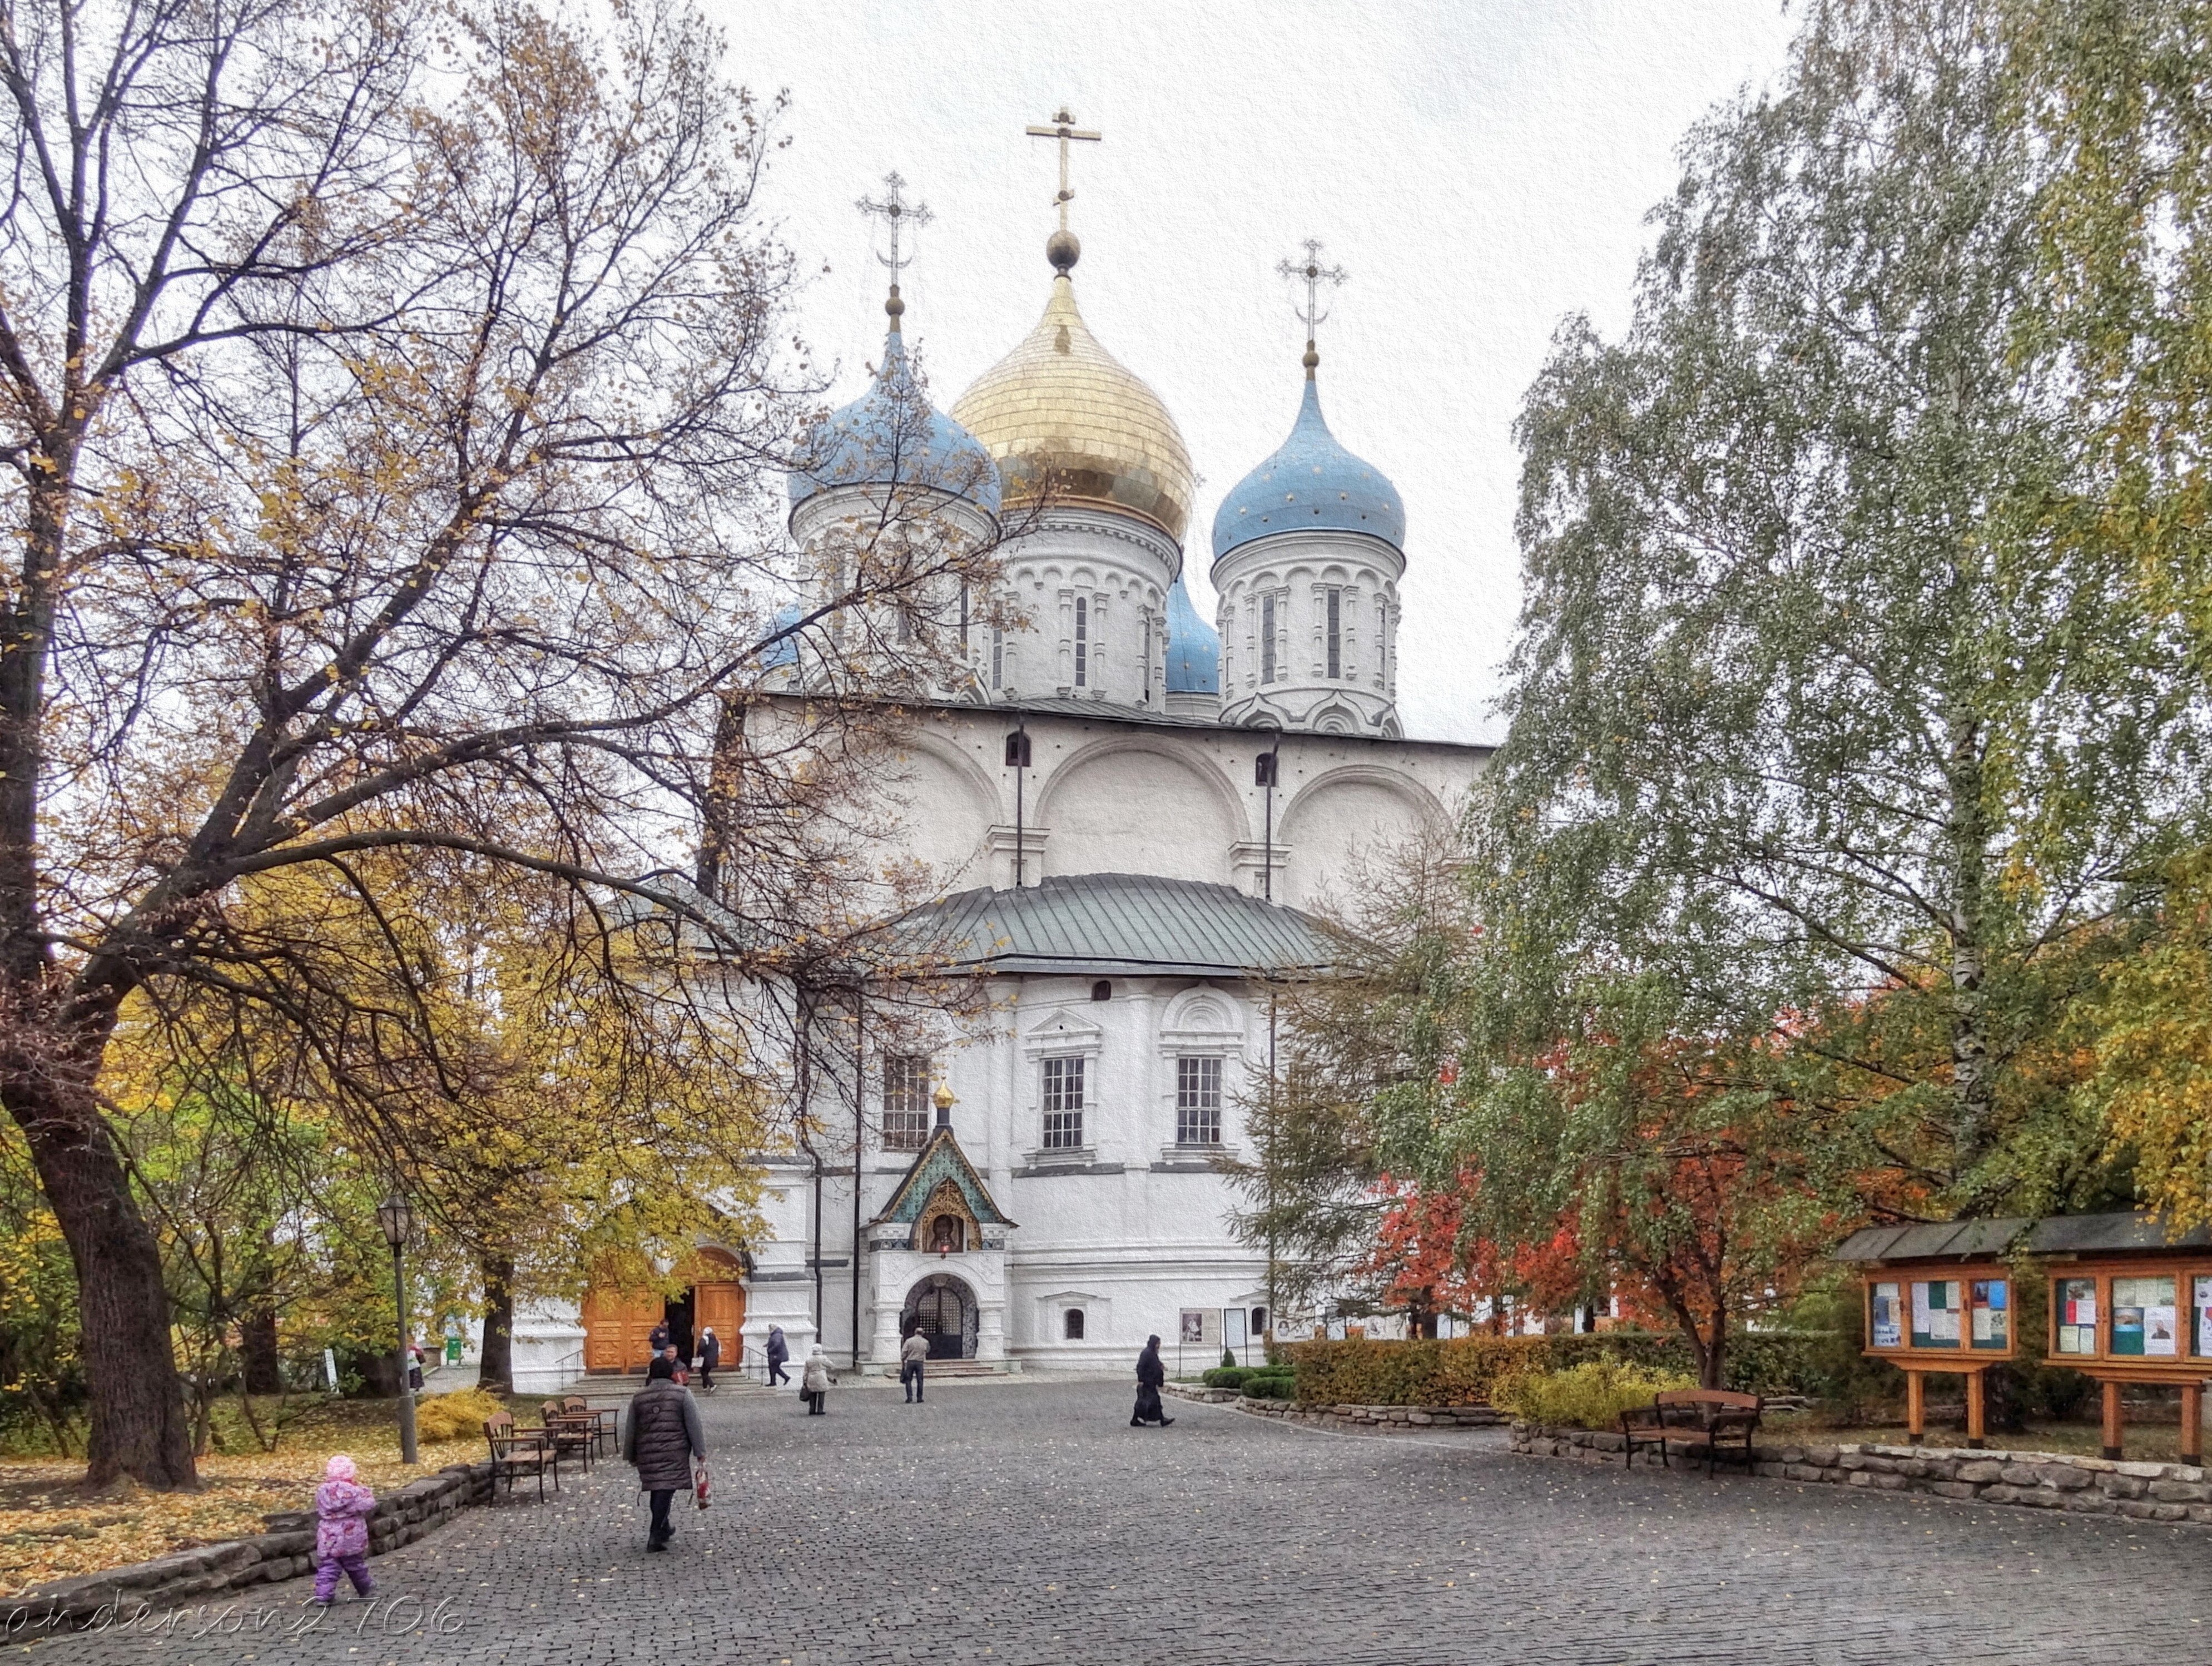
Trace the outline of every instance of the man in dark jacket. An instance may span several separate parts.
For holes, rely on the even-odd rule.
[[[771,1387],[790,1381],[785,1367],[789,1357],[787,1342],[781,1326],[771,1326],[767,1339],[765,1353],[769,1373],[766,1384]]]
[[[720,1342],[711,1327],[706,1327],[702,1333],[699,1353],[701,1383],[703,1391],[711,1393],[713,1389],[712,1371],[720,1364]]]
[[[647,1385],[632,1398],[626,1414],[622,1446],[623,1456],[637,1468],[640,1488],[649,1495],[651,1516],[647,1550],[663,1552],[673,1531],[669,1517],[673,1493],[693,1486],[693,1465],[706,1456],[699,1413],[690,1392],[674,1380],[672,1365],[664,1358],[655,1359],[648,1369]]]
[[[1164,1382],[1164,1369],[1158,1354],[1160,1337],[1152,1335],[1137,1363],[1138,1391],[1131,1426],[1142,1426],[1150,1421],[1165,1428],[1174,1420],[1164,1414],[1159,1389]]]
[[[649,1359],[659,1359],[666,1354],[672,1344],[672,1330],[665,1320],[654,1327],[648,1336]]]

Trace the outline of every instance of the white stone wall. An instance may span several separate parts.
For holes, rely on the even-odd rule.
[[[897,754],[884,763],[881,807],[860,817],[884,828],[877,859],[887,865],[920,859],[942,891],[1014,884],[1017,773],[1004,765],[1005,739],[1018,721],[1030,735],[1033,765],[1021,782],[1024,878],[1118,871],[1227,884],[1260,893],[1272,821],[1276,900],[1309,908],[1346,895],[1360,860],[1381,856],[1425,833],[1445,834],[1455,826],[1487,749],[1356,735],[1288,733],[1279,736],[1279,785],[1273,793],[1254,784],[1254,759],[1279,739],[1251,729],[1031,714],[1020,718],[993,708],[951,707],[918,713]]]
[[[1051,509],[1010,540],[1002,553],[1006,592],[1028,627],[1008,635],[995,683],[989,641],[976,644],[978,679],[998,696],[1067,695],[1164,709],[1166,595],[1181,569],[1181,551],[1166,536],[1147,524],[1102,511]],[[1076,649],[1076,602],[1085,601],[1085,653],[1079,683]]]
[[[1397,587],[1405,566],[1402,554],[1380,538],[1343,532],[1293,532],[1241,544],[1214,566],[1212,577],[1218,597],[1217,626],[1222,642],[1223,718],[1228,722],[1395,737],[1400,732],[1395,708],[1400,611]],[[1328,597],[1333,589],[1339,599],[1337,675],[1329,675],[1327,630]],[[1266,680],[1264,598],[1276,599],[1273,680]]]

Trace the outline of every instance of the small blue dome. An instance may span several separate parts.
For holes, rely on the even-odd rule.
[[[796,634],[781,636],[763,651],[760,660],[761,669],[767,670],[795,666],[799,663],[799,639]],[[793,603],[780,610],[775,617],[775,630],[787,631],[802,617],[802,609]]]
[[[1000,504],[1000,479],[996,464],[982,446],[962,426],[929,404],[910,369],[900,331],[895,325],[888,334],[882,364],[873,385],[864,396],[829,416],[805,436],[800,450],[801,466],[788,475],[788,492],[793,508],[824,489],[851,485],[921,485],[942,490],[995,515]]]
[[[1219,694],[1220,643],[1217,632],[1199,615],[1181,579],[1177,579],[1168,597],[1165,688],[1168,693]]]
[[[1309,380],[1293,431],[1280,448],[1237,483],[1224,499],[1213,521],[1212,544],[1216,562],[1240,545],[1274,534],[1301,530],[1324,530],[1366,533],[1402,550],[1405,512],[1394,484],[1376,468],[1342,448],[1330,432],[1319,408],[1316,383]]]

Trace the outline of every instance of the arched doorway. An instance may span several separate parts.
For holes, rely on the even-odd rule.
[[[921,1280],[909,1290],[904,1302],[901,1331],[902,1335],[921,1332],[929,1341],[929,1359],[973,1359],[975,1355],[979,1316],[975,1298],[964,1280],[941,1272]]]
[[[700,1331],[709,1325],[715,1329],[726,1365],[735,1369],[743,1357],[742,1331],[745,1316],[744,1263],[738,1256],[720,1247],[702,1246],[688,1256],[674,1273],[685,1285],[673,1294],[659,1289],[626,1289],[615,1285],[594,1283],[582,1301],[581,1321],[585,1330],[584,1365],[590,1371],[642,1372],[649,1361],[648,1339],[654,1328],[665,1323],[684,1361],[696,1357]]]

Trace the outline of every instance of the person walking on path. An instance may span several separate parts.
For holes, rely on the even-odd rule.
[[[1137,1363],[1138,1393],[1130,1426],[1141,1426],[1152,1422],[1164,1428],[1175,1420],[1164,1414],[1160,1389],[1165,1380],[1164,1369],[1158,1354],[1160,1337],[1152,1335]]]
[[[829,1356],[825,1348],[817,1342],[812,1349],[802,1372],[802,1395],[808,1402],[810,1416],[826,1414],[826,1394],[832,1382]]]
[[[701,1385],[703,1391],[712,1393],[714,1385],[711,1373],[720,1362],[720,1344],[713,1329],[708,1326],[703,1329],[699,1358]]]
[[[928,1339],[918,1329],[908,1335],[901,1349],[901,1379],[908,1403],[923,1403],[924,1364],[929,1353]]]
[[[789,1383],[789,1377],[784,1368],[789,1356],[787,1343],[781,1326],[771,1326],[767,1340],[766,1353],[769,1371],[767,1385],[771,1387]]]
[[[649,1358],[657,1359],[665,1356],[672,1344],[671,1328],[665,1319],[653,1329],[648,1337]]]
[[[326,1463],[325,1481],[317,1487],[314,1602],[327,1608],[334,1600],[341,1572],[344,1572],[358,1596],[368,1597],[375,1587],[367,1566],[368,1539],[368,1519],[378,1502],[373,1491],[357,1481],[357,1467],[349,1455],[334,1455]]]
[[[693,1487],[696,1465],[707,1456],[698,1409],[689,1390],[675,1381],[672,1365],[665,1357],[655,1359],[648,1368],[647,1385],[633,1396],[627,1412],[622,1446],[623,1456],[637,1469],[640,1489],[649,1495],[650,1523],[647,1548],[652,1552],[664,1552],[674,1532],[669,1514],[674,1493]]]

